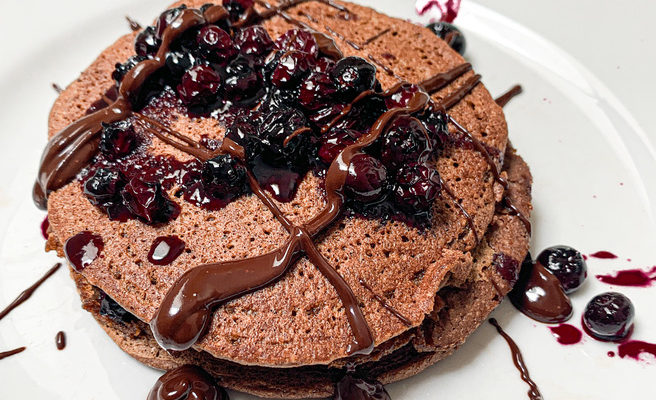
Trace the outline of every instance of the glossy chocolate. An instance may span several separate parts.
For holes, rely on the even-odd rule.
[[[76,271],[80,272],[89,265],[96,259],[101,256],[104,245],[103,238],[88,231],[84,231],[68,239],[65,244],[64,251],[66,258]]]
[[[29,299],[32,295],[38,288],[42,284],[50,277],[61,267],[61,263],[57,263],[51,268],[38,280],[32,285],[19,294],[19,296],[6,307],[0,311],[0,321],[14,309]]]
[[[66,346],[66,337],[65,332],[61,331],[59,331],[56,335],[55,340],[56,346],[58,350],[63,350]]]
[[[228,400],[228,396],[224,389],[217,385],[214,379],[209,374],[199,367],[191,365],[185,365],[169,371],[159,378],[148,395],[147,400]]]
[[[0,353],[0,360],[22,352],[23,351],[27,348],[25,347],[20,347],[12,350],[1,352]]]
[[[353,376],[348,372],[336,385],[333,400],[390,400],[391,398],[381,383],[374,380],[370,381]]]
[[[495,99],[495,101],[500,107],[504,107],[511,100],[515,97],[522,93],[523,91],[522,87],[519,85],[515,85],[510,89],[506,92]]]
[[[151,246],[148,256],[148,261],[156,265],[167,265],[173,262],[185,249],[185,243],[178,236],[162,236],[156,238]]]

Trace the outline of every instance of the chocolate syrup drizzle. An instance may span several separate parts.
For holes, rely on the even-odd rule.
[[[56,335],[55,340],[56,346],[58,350],[63,350],[66,346],[66,337],[65,332],[61,331],[59,331]]]
[[[190,399],[199,400],[227,400],[228,396],[224,389],[216,385],[215,380],[199,367],[192,365],[184,365],[169,371],[158,379],[148,395],[147,400],[181,400]]]
[[[62,93],[64,89],[56,83],[52,83],[51,85],[53,89],[58,93],[56,94],[60,94]]]
[[[520,374],[522,380],[527,383],[529,387],[528,396],[529,400],[543,400],[543,398],[536,383],[531,378],[527,367],[525,363],[521,352],[519,348],[512,338],[501,328],[496,319],[490,317],[489,323],[495,327],[497,331],[506,341],[511,351],[513,362]]]
[[[138,31],[142,29],[142,26],[136,21],[129,16],[127,16],[125,17],[130,29],[134,32]]]
[[[274,251],[253,258],[202,265],[188,270],[170,289],[150,325],[159,344],[168,350],[184,350],[192,346],[208,328],[213,309],[228,301],[266,286],[280,279],[291,266],[303,256],[307,257],[332,284],[345,307],[348,321],[354,336],[347,348],[347,354],[368,354],[374,349],[374,340],[358,301],[350,287],[318,251],[313,240],[335,221],[341,214],[344,203],[343,190],[351,159],[378,138],[392,121],[402,115],[411,115],[433,104],[429,94],[441,89],[472,68],[468,63],[428,79],[420,84],[422,91],[415,92],[406,107],[391,109],[383,114],[374,124],[371,130],[337,156],[326,173],[325,186],[327,206],[308,223],[298,226],[291,224],[249,173],[249,181],[252,191],[269,209],[290,235],[284,244]],[[110,123],[133,116],[154,135],[166,143],[205,161],[217,155],[203,148],[196,142],[156,121],[132,111],[129,99],[137,93],[147,77],[162,67],[170,43],[190,27],[215,22],[227,16],[227,12],[222,6],[211,6],[203,14],[193,9],[183,10],[175,23],[167,27],[162,36],[162,43],[155,58],[140,62],[125,76],[118,89],[118,98],[108,106],[84,117],[70,125],[55,136],[46,146],[34,192],[35,203],[42,207],[46,206],[48,194],[66,184],[91,160],[97,150],[102,123]],[[328,0],[292,0],[273,7],[266,4],[267,9],[260,14],[251,7],[234,26],[243,26],[277,15],[294,22],[283,10],[308,1],[319,1],[346,12],[345,8]],[[446,111],[465,97],[480,81],[480,75],[474,75],[466,80],[463,86],[444,98],[438,107]],[[217,153],[229,154],[244,163],[244,148],[226,138]],[[458,125],[483,152],[498,178],[498,168],[481,143],[463,128]],[[362,48],[326,26],[328,31],[356,49]],[[474,223],[464,209],[460,208],[475,235]],[[402,82],[381,95],[390,96],[406,82]],[[355,99],[354,103],[375,93],[366,91]],[[352,103],[336,120],[345,116],[352,107]],[[406,323],[410,321],[399,314],[399,318]]]
[[[26,349],[26,347],[20,347],[15,349],[3,352],[0,352],[0,360],[1,360],[10,356],[20,353]]]
[[[0,313],[0,321],[14,309],[29,299],[42,283],[46,281],[50,277],[61,267],[61,263],[57,263],[51,268],[37,281],[33,285],[21,292],[17,298],[4,309]]]
[[[519,85],[515,85],[510,89],[506,92],[495,99],[495,101],[500,107],[504,107],[511,100],[515,97],[523,92],[523,88]]]

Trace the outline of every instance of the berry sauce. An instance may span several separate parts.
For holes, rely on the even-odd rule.
[[[597,280],[610,285],[634,287],[648,287],[656,283],[656,265],[647,271],[636,269],[632,269],[619,271],[614,275],[596,275]]]
[[[589,254],[589,256],[593,258],[604,259],[614,259],[618,258],[616,254],[610,253],[612,252],[601,250],[603,251],[599,251]]]
[[[163,236],[155,239],[148,254],[148,261],[156,265],[167,265],[173,262],[185,249],[185,243],[178,236]]]
[[[43,238],[47,240],[49,236],[48,231],[49,225],[50,227],[49,221],[47,216],[46,216],[40,225],[40,230],[43,237]]]
[[[64,249],[65,255],[70,264],[74,267],[76,271],[80,272],[100,256],[104,246],[103,238],[88,231],[84,231],[66,240]]]
[[[633,340],[629,340],[620,344],[618,347],[618,353],[619,357],[623,358],[627,357],[632,358],[636,360],[640,360],[642,358],[640,356],[645,353],[656,357],[656,344],[646,342],[642,341]]]
[[[579,329],[572,325],[568,324],[561,324],[557,326],[548,327],[556,338],[558,342],[563,345],[570,345],[575,344],[580,342],[582,338],[582,333]]]

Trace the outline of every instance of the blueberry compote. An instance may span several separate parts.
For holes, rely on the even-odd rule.
[[[418,86],[402,85],[396,93],[384,95],[372,64],[360,57],[339,57],[333,49],[323,49],[312,32],[299,29],[290,30],[274,40],[262,26],[233,26],[253,2],[232,0],[225,3],[228,14],[223,20],[190,28],[170,44],[164,66],[148,78],[137,93],[131,93],[130,101],[135,112],[129,119],[104,126],[96,159],[79,175],[84,192],[92,203],[108,214],[110,219],[124,221],[132,217],[148,224],[164,224],[179,216],[181,200],[209,210],[219,210],[251,190],[248,178],[249,170],[260,185],[279,201],[291,201],[302,178],[311,171],[321,177],[344,149],[370,130],[376,121],[388,110],[406,106]],[[422,228],[429,224],[434,201],[440,195],[442,183],[434,163],[448,135],[446,116],[430,106],[418,112],[393,118],[377,141],[361,150],[350,165],[345,190],[347,214],[367,217],[400,220]],[[203,138],[198,143],[210,157],[181,161],[169,156],[154,156],[149,153],[154,136],[162,135],[176,114],[186,114],[193,118],[215,118],[225,129],[225,136],[245,148],[244,160],[222,153],[220,136]],[[116,66],[113,76],[118,85],[140,61],[154,58],[162,42],[162,33],[185,10],[183,6],[163,12],[155,26],[145,28],[135,39],[135,56]],[[111,100],[116,97],[116,90],[109,90],[104,98]],[[107,105],[105,100],[94,103],[94,110]],[[353,101],[364,91],[372,94]],[[195,12],[201,13],[209,8],[204,7]]]

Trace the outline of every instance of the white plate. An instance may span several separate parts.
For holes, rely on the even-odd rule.
[[[629,267],[653,266],[653,246],[656,241],[656,153],[630,114],[598,80],[563,51],[518,24],[473,3],[465,1],[458,23],[467,33],[469,57],[491,91],[498,94],[519,81],[526,92],[506,107],[512,141],[528,162],[534,175],[534,252],[553,244],[566,243],[586,253],[604,249],[620,255],[619,260],[589,260],[591,275]],[[48,110],[55,97],[49,83],[71,81],[101,49],[127,30],[122,18],[126,13],[147,22],[163,8],[166,1],[148,1],[135,5],[125,1],[114,7],[70,0],[42,3],[36,31],[10,42],[0,70],[0,118],[2,122],[0,172],[3,184],[0,188],[0,308],[6,304],[57,260],[53,254],[45,254],[38,227],[44,215],[33,207],[30,192],[45,137]],[[41,399],[143,399],[160,373],[139,364],[120,351],[81,307],[71,280],[63,269],[42,286],[33,298],[0,322],[0,350],[26,345],[27,351],[0,362],[0,398]],[[560,346],[544,325],[534,323],[505,303],[493,314],[520,345],[532,376],[547,399],[592,399],[645,398],[652,392],[655,363],[607,357],[606,353],[616,347],[588,339],[574,346]],[[490,398],[525,398],[527,389],[513,366],[507,346],[488,324],[484,324],[454,356],[413,378],[387,387],[393,399]],[[656,306],[656,288],[621,290],[633,299],[638,313],[634,338],[656,342],[656,321],[651,310]],[[591,278],[573,297],[576,323],[586,302],[595,294],[610,289]],[[376,7],[395,16],[416,19],[410,2],[376,1]],[[68,345],[64,351],[57,351],[53,340],[60,329],[67,332]],[[3,34],[22,24],[25,20],[3,22]],[[84,18],[66,12],[74,6],[85,14]],[[26,6],[14,1],[9,10]],[[24,38],[37,37],[32,46]],[[26,31],[10,31],[19,35]]]

